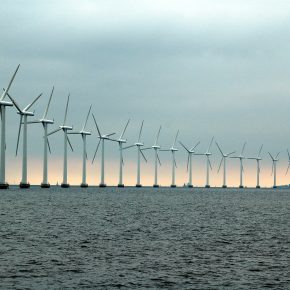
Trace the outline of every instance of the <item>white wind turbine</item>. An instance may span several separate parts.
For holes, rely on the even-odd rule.
[[[178,130],[175,137],[172,145],[170,149],[164,149],[159,151],[171,151],[172,157],[172,180],[171,187],[174,188],[176,187],[175,178],[175,169],[177,166],[175,158],[175,152],[179,150],[176,148],[175,147],[176,142],[179,132],[179,130]]]
[[[189,175],[188,178],[188,182],[187,187],[191,188],[193,187],[192,182],[192,154],[193,156],[195,152],[195,148],[200,144],[200,142],[196,142],[198,143],[193,147],[190,149],[185,146],[181,141],[179,141],[180,145],[186,150],[188,154],[187,163],[187,171]]]
[[[43,116],[41,119],[27,122],[29,124],[37,123],[41,123],[43,127],[44,131],[43,141],[44,143],[44,147],[43,166],[43,179],[41,185],[42,188],[49,188],[50,186],[49,182],[48,181],[48,163],[47,150],[48,148],[50,152],[50,147],[47,135],[48,134],[47,129],[48,131],[48,124],[52,124],[55,122],[52,120],[46,119],[48,112],[48,111],[52,97],[54,91],[54,87],[53,87],[51,92],[50,97]]]
[[[86,168],[87,154],[86,141],[86,137],[89,135],[91,135],[91,132],[85,130],[91,110],[92,104],[90,107],[87,115],[82,128],[80,131],[71,131],[66,134],[80,134],[82,138],[83,142],[83,146],[82,165],[82,182],[80,186],[84,188],[88,187],[88,186],[86,178]]]
[[[257,157],[249,157],[246,159],[251,159],[256,160],[257,164],[257,183],[256,188],[260,188],[260,161],[262,160],[260,156],[263,146],[263,144],[262,144],[259,150]]]
[[[273,179],[273,188],[277,188],[276,181],[276,165],[277,161],[279,161],[278,157],[280,153],[280,151],[275,157],[275,159],[270,152],[268,152],[272,160],[272,175],[274,172]]]
[[[227,187],[226,178],[226,159],[231,155],[235,153],[235,151],[228,153],[223,153],[223,152],[217,142],[215,142],[222,156],[221,160],[218,170],[219,173],[222,164],[223,162],[223,183],[222,187],[225,188]]]
[[[15,77],[20,66],[21,65],[18,65],[12,77],[9,82],[7,87],[4,91],[0,99],[0,105],[1,125],[1,132],[0,163],[0,189],[6,189],[10,186],[9,185],[6,181],[6,156],[5,152],[6,148],[6,106],[13,106],[12,102],[4,101],[4,100],[10,88]]]
[[[194,154],[197,155],[202,155],[206,156],[206,183],[205,188],[210,188],[209,179],[209,169],[213,170],[212,169],[212,166],[210,160],[210,155],[212,155],[212,153],[210,151],[214,138],[213,136],[212,138],[207,149],[205,153],[201,154]]]
[[[143,129],[144,119],[141,124],[140,130],[139,132],[138,141],[136,142],[132,145],[128,146],[122,149],[127,149],[136,146],[137,150],[137,178],[136,187],[142,187],[141,182],[141,162],[140,158],[141,154],[143,158],[147,163],[147,160],[141,149],[142,145],[143,146],[145,145],[141,142],[140,142],[142,130]]]
[[[159,137],[161,129],[161,125],[158,130],[154,144],[154,145],[150,146],[152,147],[143,148],[142,151],[147,150],[153,149],[154,151],[155,156],[154,169],[155,169],[154,174],[154,182],[153,186],[154,188],[158,188],[159,187],[158,180],[158,162],[161,167],[161,162],[159,157],[158,150],[160,150],[160,146],[158,144]]]
[[[128,141],[125,139],[123,139],[124,135],[130,121],[130,119],[128,119],[128,120],[119,138],[120,139],[115,140],[119,145],[119,152],[120,156],[119,165],[119,180],[118,187],[124,187],[123,180],[123,167],[124,163],[123,158],[123,144],[124,144]]]
[[[66,125],[67,115],[70,96],[70,95],[69,93],[67,100],[63,125],[58,126],[60,127],[47,134],[47,136],[49,136],[61,130],[63,131],[64,139],[64,149],[63,168],[63,181],[61,185],[62,188],[68,188],[69,186],[68,182],[67,181],[67,143],[69,143],[71,149],[73,152],[73,149],[70,141],[68,137],[68,131],[73,129],[73,127],[71,126]]]
[[[92,162],[93,163],[95,159],[100,143],[102,143],[102,147],[101,148],[102,152],[101,163],[101,181],[99,185],[101,187],[106,187],[105,180],[105,152],[104,154],[105,146],[105,140],[113,141],[117,141],[109,137],[113,135],[116,133],[104,134],[102,135],[96,121],[94,114],[92,114],[94,122],[96,126],[99,136],[98,135],[99,141],[96,148]]]
[[[18,111],[17,113],[20,115],[20,119],[18,135],[17,142],[16,150],[16,154],[17,156],[19,141],[21,130],[22,124],[23,126],[23,142],[22,163],[22,179],[20,183],[20,188],[28,188],[31,186],[30,185],[27,180],[27,123],[28,125],[27,118],[29,116],[34,116],[34,112],[32,112],[28,111],[41,96],[43,94],[40,94],[34,99],[32,103],[28,104],[25,108],[21,110],[19,106],[15,100],[7,93],[8,96],[11,100]]]
[[[247,159],[248,158],[243,155],[246,144],[246,141],[243,145],[242,150],[239,156],[232,156],[229,158],[233,158],[241,160],[240,161],[240,183],[239,188],[244,188],[243,183],[243,174],[244,170],[243,163],[243,159]]]

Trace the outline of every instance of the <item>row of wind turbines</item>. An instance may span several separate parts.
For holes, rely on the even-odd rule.
[[[176,145],[177,141],[187,153],[188,187],[193,187],[192,180],[192,158],[196,155],[204,155],[206,158],[206,188],[210,188],[210,170],[212,170],[212,166],[210,161],[211,149],[214,139],[212,138],[205,153],[197,153],[196,149],[200,142],[198,142],[192,147],[188,147],[178,140],[179,129],[175,136],[171,147],[166,149],[161,149],[159,142],[159,138],[161,130],[161,126],[159,127],[154,144],[149,147],[145,147],[141,139],[144,120],[141,124],[137,140],[134,144],[124,147],[124,145],[127,141],[124,137],[125,133],[130,122],[130,118],[126,124],[118,139],[113,138],[114,133],[102,134],[95,117],[91,112],[92,106],[90,106],[82,127],[80,131],[74,131],[72,126],[67,125],[67,117],[70,98],[69,94],[67,98],[63,123],[55,130],[48,132],[48,125],[54,124],[54,120],[48,119],[47,117],[51,101],[54,91],[53,87],[46,107],[42,118],[29,121],[28,118],[34,116],[34,112],[30,111],[31,107],[35,104],[42,95],[40,94],[30,103],[22,109],[11,95],[9,90],[19,69],[20,65],[18,65],[0,99],[1,127],[0,160],[0,189],[6,189],[10,186],[6,181],[5,171],[6,165],[6,158],[5,154],[6,146],[5,131],[6,127],[5,122],[6,107],[14,106],[20,117],[16,149],[17,156],[21,132],[23,129],[22,138],[22,176],[20,184],[20,188],[30,188],[27,176],[27,130],[29,124],[41,124],[44,132],[43,139],[43,176],[41,186],[43,188],[49,188],[48,175],[48,151],[51,151],[49,140],[49,136],[62,130],[64,146],[63,163],[63,180],[60,187],[68,188],[68,146],[73,150],[69,137],[70,134],[76,134],[81,135],[83,143],[82,162],[82,180],[81,187],[88,187],[86,178],[87,172],[87,140],[87,136],[91,135],[91,132],[85,129],[91,114],[98,133],[98,143],[92,161],[94,161],[100,145],[101,145],[101,178],[100,187],[106,187],[105,178],[105,142],[110,141],[117,142],[119,147],[119,178],[118,187],[124,187],[123,178],[123,168],[124,164],[123,155],[123,151],[135,147],[137,154],[137,164],[136,187],[141,187],[141,157],[147,162],[144,151],[149,150],[154,150],[154,182],[153,187],[159,187],[158,180],[158,169],[161,164],[158,151],[166,151],[171,153],[172,161],[171,187],[176,187],[175,176],[175,171],[177,167],[175,156],[177,150]],[[239,159],[240,167],[240,188],[244,188],[243,181],[243,172],[244,174],[243,159],[249,159],[256,160],[257,168],[257,183],[256,187],[260,189],[260,164],[263,145],[260,148],[256,157],[248,157],[244,156],[244,152],[246,143],[244,143],[240,154],[235,156],[235,151],[228,153],[223,152],[219,144],[215,142],[217,147],[221,154],[221,159],[218,171],[219,172],[223,166],[223,188],[227,188],[227,171],[226,166],[228,158],[232,158]],[[278,161],[279,152],[275,157],[269,153],[272,160],[273,186],[276,189],[276,164]],[[287,175],[290,165],[290,155],[288,151],[289,164],[286,173]],[[6,95],[10,101],[4,101]]]

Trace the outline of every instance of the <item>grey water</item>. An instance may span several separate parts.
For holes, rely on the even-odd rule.
[[[0,289],[7,289],[147,289],[290,289],[290,190],[250,189],[210,189],[162,188],[158,189],[146,188],[94,188],[82,189],[74,186],[67,190],[56,187],[45,189],[34,187],[25,191],[12,186],[8,191],[0,191]]]

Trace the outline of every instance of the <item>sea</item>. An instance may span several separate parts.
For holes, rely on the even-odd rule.
[[[290,189],[274,189],[194,188],[135,188],[131,187],[119,188],[109,187],[105,188],[91,187],[86,189],[77,187],[66,189],[54,186],[49,189],[42,189],[34,186],[27,190],[21,190],[14,186],[0,192],[0,289],[290,289]]]

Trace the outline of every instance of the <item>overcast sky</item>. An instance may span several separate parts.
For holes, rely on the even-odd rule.
[[[290,2],[281,0],[247,1],[182,0],[98,1],[14,1],[2,0],[0,8],[1,52],[0,83],[5,87],[18,63],[21,67],[10,92],[23,107],[42,91],[44,97],[34,106],[36,117],[42,116],[52,85],[56,87],[49,114],[56,121],[51,130],[62,122],[67,94],[72,93],[68,119],[75,129],[80,128],[89,106],[93,103],[93,111],[104,133],[115,132],[119,134],[128,118],[132,119],[126,134],[129,144],[136,141],[141,121],[145,119],[142,139],[147,147],[153,144],[158,127],[162,125],[160,144],[163,148],[170,147],[177,129],[181,129],[179,140],[190,146],[201,140],[198,150],[204,153],[213,134],[225,151],[241,150],[243,142],[247,140],[246,155],[256,155],[260,145],[264,144],[262,171],[262,184],[272,185],[271,164],[267,151],[275,153],[281,152],[281,160],[278,165],[278,183],[289,183],[290,177],[285,176],[287,165],[286,147],[290,147],[289,125],[290,89]],[[19,118],[14,108],[8,108],[7,142],[8,180],[19,183],[21,154],[15,159],[15,147]],[[42,130],[39,125],[29,126],[29,180],[33,183],[41,183]],[[60,132],[51,137],[52,149],[50,182],[61,181],[62,155],[62,136]],[[80,183],[81,138],[75,135],[72,139],[75,150],[70,156],[70,183]],[[109,184],[117,183],[118,173],[117,168],[118,150],[115,143],[105,147],[108,164],[107,180]],[[125,183],[135,184],[135,150],[125,152]],[[186,183],[186,154],[181,148],[177,155],[177,184]],[[198,156],[194,161],[195,184],[205,185],[205,159]],[[162,184],[170,184],[170,154],[166,152],[160,154],[162,165],[160,175]],[[212,185],[221,185],[223,176],[217,173],[220,156],[215,144],[212,148],[213,171]],[[143,166],[144,184],[153,184],[153,152],[146,152],[149,163]],[[238,160],[230,160],[229,165],[229,185],[238,185]],[[255,185],[255,162],[247,161],[245,167],[247,185]],[[96,164],[88,166],[90,183],[99,184],[99,155]],[[96,132],[91,118],[87,127],[94,133],[88,142],[88,153],[91,160],[96,144]]]

